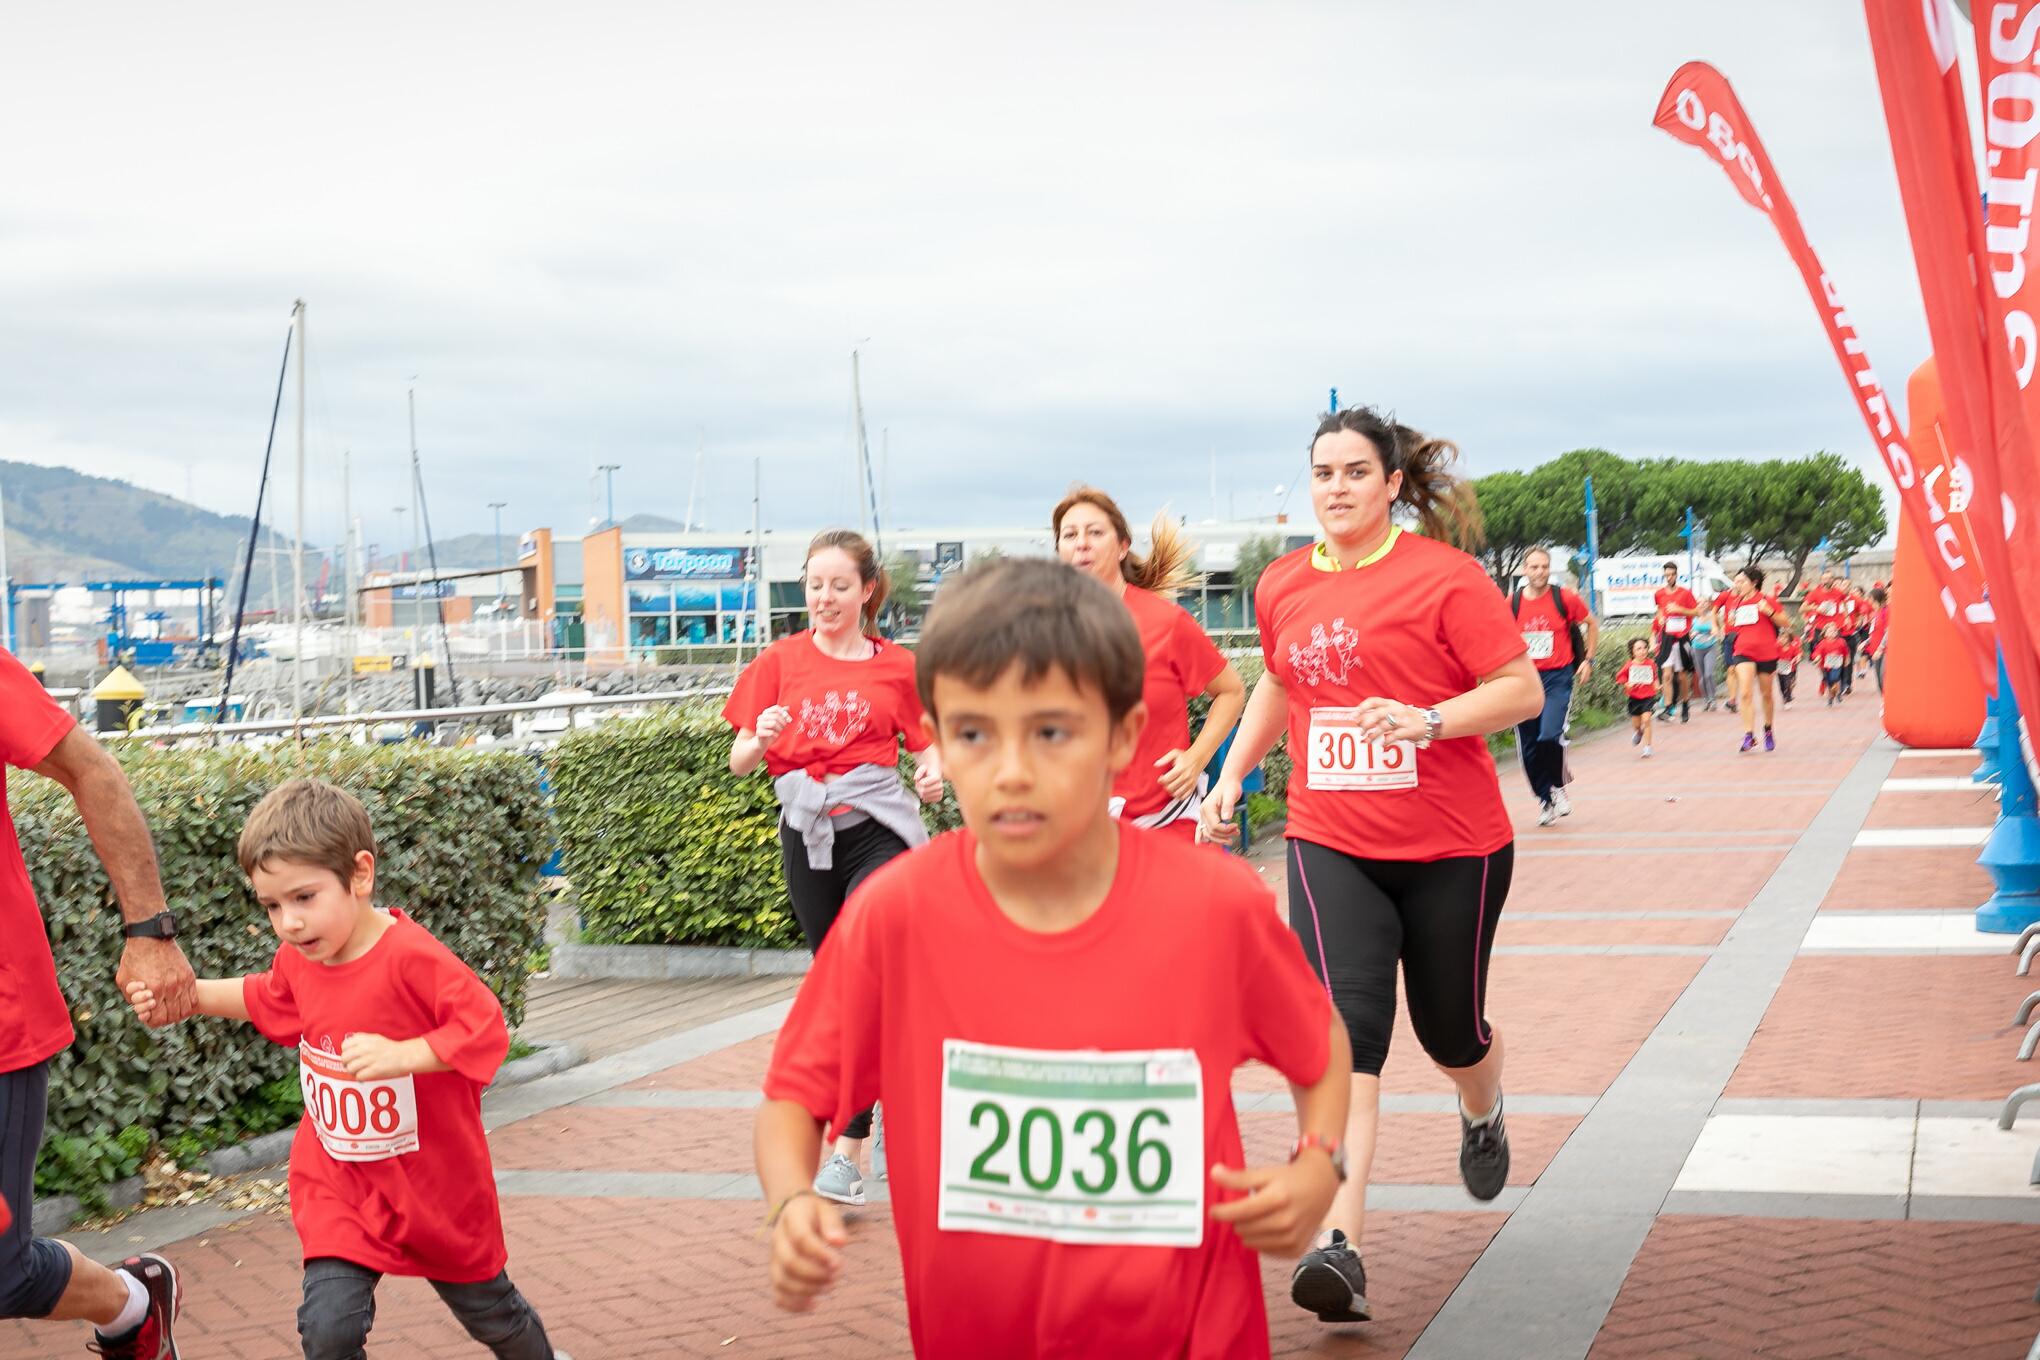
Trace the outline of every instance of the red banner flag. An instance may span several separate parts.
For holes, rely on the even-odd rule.
[[[1969,542],[1959,515],[1948,508],[1956,478],[1929,478],[1913,455],[1834,284],[1811,247],[1752,124],[1725,77],[1708,63],[1688,62],[1675,73],[1662,96],[1654,120],[1657,127],[1716,158],[1746,200],[1768,216],[1803,277],[1860,410],[1908,512],[1900,518],[1915,528],[1937,580],[1941,602],[1956,626],[1987,690],[1996,689],[1996,641],[1982,567]],[[1940,458],[1928,458],[1930,470]]]
[[[2034,356],[2000,296],[2015,279],[1994,281],[1956,51],[1954,18],[1944,0],[1866,0],[1865,11],[1904,205],[1942,389],[1945,427],[1955,455],[1968,463],[1976,486],[1969,513],[1988,580],[2008,674],[2025,713],[2040,712],[2040,658],[2033,645],[2036,606],[2040,606],[2040,538],[2017,522],[2037,506],[2034,457],[2012,355],[2017,347],[2028,365]],[[1987,14],[1979,38],[1987,46],[2000,29]]]

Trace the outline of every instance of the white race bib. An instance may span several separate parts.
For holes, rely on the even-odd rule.
[[[1783,673],[1789,675],[1795,673],[1798,662],[1794,659],[1787,658],[1780,661],[1779,666],[1779,670]]]
[[[1668,615],[1665,622],[1665,632],[1670,635],[1685,635],[1688,631],[1690,621],[1689,616],[1681,615]]]
[[[1737,606],[1733,615],[1733,621],[1738,628],[1757,624],[1760,617],[1760,610],[1758,604],[1750,603]]]
[[[1028,1237],[1067,1243],[1199,1247],[1204,1239],[1206,1187],[1202,1066],[1193,1049],[1114,1052],[1031,1050],[948,1040],[943,1047],[938,1229]]]
[[[1367,736],[1359,726],[1354,707],[1313,707],[1307,742],[1306,787],[1318,791],[1405,789],[1418,787],[1417,751],[1412,741],[1383,742]]]
[[[381,1161],[419,1148],[415,1079],[411,1075],[372,1081],[359,1081],[348,1074],[338,1055],[305,1042],[300,1045],[300,1077],[306,1113],[327,1153],[336,1161],[360,1162]]]
[[[1830,600],[1823,600],[1819,607],[1819,613],[1826,616],[1831,616],[1836,614],[1841,610],[1838,602]]]
[[[1537,661],[1550,659],[1554,653],[1554,634],[1549,630],[1526,631],[1523,634],[1530,659]]]
[[[1630,686],[1641,686],[1653,684],[1654,678],[1651,665],[1644,663],[1631,664],[1628,670],[1628,677],[1626,683]]]

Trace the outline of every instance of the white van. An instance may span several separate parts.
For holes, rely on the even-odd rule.
[[[1600,618],[1651,616],[1656,612],[1655,594],[1664,584],[1664,566],[1668,561],[1679,565],[1680,581],[1703,605],[1731,587],[1730,577],[1713,558],[1702,556],[1689,560],[1683,552],[1659,554],[1628,554],[1598,559],[1594,571]]]

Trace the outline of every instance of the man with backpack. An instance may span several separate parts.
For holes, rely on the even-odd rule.
[[[1510,603],[1544,688],[1545,703],[1540,715],[1517,726],[1517,741],[1527,778],[1540,806],[1539,826],[1548,826],[1572,810],[1563,786],[1566,778],[1562,740],[1574,685],[1589,680],[1600,626],[1579,596],[1550,583],[1551,556],[1540,546],[1524,556],[1524,585],[1511,595]]]

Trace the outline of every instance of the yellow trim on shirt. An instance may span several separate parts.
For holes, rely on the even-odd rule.
[[[1392,525],[1386,538],[1378,549],[1353,565],[1350,569],[1342,568],[1337,559],[1330,554],[1325,543],[1321,542],[1314,545],[1311,557],[1311,565],[1316,571],[1337,572],[1343,570],[1357,570],[1373,565],[1385,557],[1398,540],[1402,532],[1401,526]]]

